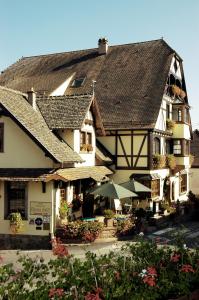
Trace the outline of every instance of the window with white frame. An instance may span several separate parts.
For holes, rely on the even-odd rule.
[[[173,153],[176,154],[182,154],[182,149],[181,140],[174,140],[173,143]]]

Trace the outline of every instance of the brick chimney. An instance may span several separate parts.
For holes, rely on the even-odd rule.
[[[36,99],[36,93],[33,88],[33,86],[30,91],[27,92],[28,96],[28,100],[29,104],[33,107],[34,110],[37,110]]]
[[[108,40],[105,38],[100,38],[98,41],[98,52],[100,55],[107,54],[108,50]]]

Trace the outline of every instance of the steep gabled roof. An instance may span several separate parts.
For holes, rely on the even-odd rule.
[[[78,96],[42,96],[37,98],[37,104],[39,108],[41,113],[49,127],[49,128],[54,129],[61,129],[65,128],[70,129],[80,129],[85,119],[87,112],[88,112],[92,102],[92,95],[80,95]]]
[[[39,145],[48,155],[56,161],[62,163],[83,162],[79,155],[75,152],[65,143],[60,141],[50,130],[44,120],[39,111],[35,111],[32,107],[28,102],[25,94],[11,90],[6,88],[0,87],[0,104],[10,115]]]
[[[3,73],[0,77],[0,84],[26,92],[33,86],[36,91],[42,93],[50,94],[68,78],[73,75],[73,78],[85,78],[83,85],[77,88],[69,85],[64,94],[70,95],[75,93],[79,94],[90,93],[92,80],[96,80],[95,93],[95,97],[98,104],[103,125],[105,129],[134,128],[140,127],[147,128],[154,128],[160,107],[165,86],[171,63],[175,51],[168,46],[163,40],[155,40],[147,42],[114,46],[110,46],[106,55],[99,55],[97,48],[93,49],[62,53],[23,58],[7,69]]]

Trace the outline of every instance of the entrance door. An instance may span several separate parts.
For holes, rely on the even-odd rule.
[[[83,203],[82,207],[83,217],[86,218],[93,217],[94,215],[94,195],[88,194],[84,194]]]

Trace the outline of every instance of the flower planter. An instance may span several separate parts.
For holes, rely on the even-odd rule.
[[[113,222],[114,220],[109,218],[105,218],[104,221],[106,226],[109,227],[113,227]]]
[[[19,233],[21,229],[21,228],[22,227],[17,224],[13,224],[15,223],[11,224],[10,225],[10,229],[13,234]]]

